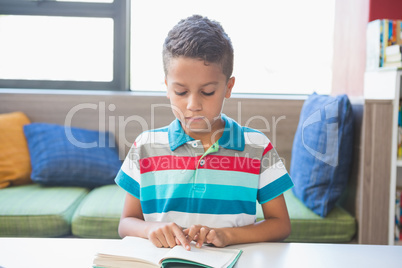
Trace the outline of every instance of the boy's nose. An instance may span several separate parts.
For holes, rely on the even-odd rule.
[[[197,111],[202,109],[201,101],[200,101],[198,97],[193,95],[194,96],[189,96],[187,105],[187,109],[193,111]]]

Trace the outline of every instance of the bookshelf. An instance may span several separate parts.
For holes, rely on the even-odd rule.
[[[363,133],[365,140],[363,146],[367,147],[363,157],[365,162],[371,164],[363,167],[366,176],[362,176],[363,181],[368,178],[372,180],[371,187],[366,193],[362,193],[363,203],[365,200],[376,206],[376,210],[368,212],[378,217],[377,219],[371,218],[371,226],[375,226],[380,228],[367,229],[366,231],[376,233],[378,237],[373,237],[371,243],[395,245],[402,245],[401,241],[395,241],[394,237],[395,219],[395,197],[398,177],[402,177],[402,159],[397,159],[397,139],[398,117],[399,104],[402,94],[401,82],[402,78],[402,68],[380,68],[373,71],[366,71],[364,78],[364,87],[365,109],[364,120],[365,124]],[[369,133],[377,131],[377,135]],[[382,201],[384,205],[382,207],[376,203],[381,204]],[[382,171],[376,171],[377,168]]]

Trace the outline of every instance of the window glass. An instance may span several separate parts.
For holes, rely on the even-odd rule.
[[[306,94],[316,92],[326,94],[330,92],[332,73],[332,58],[335,0],[308,0],[304,1],[294,0],[256,0],[244,1],[222,0],[218,1],[210,0],[199,1],[177,0],[163,1],[165,0],[137,1],[132,0],[131,7],[131,90],[160,91],[165,91],[161,52],[164,39],[171,28],[181,19],[194,14],[199,14],[220,22],[231,38],[235,51],[234,74],[236,82],[233,92],[242,93]]]
[[[113,77],[113,20],[109,18],[56,17],[44,16],[27,16],[1,15],[0,20],[0,79],[80,81],[111,81]]]

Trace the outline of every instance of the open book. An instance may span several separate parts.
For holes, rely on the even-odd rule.
[[[170,267],[233,267],[243,251],[239,249],[216,248],[203,245],[202,248],[196,248],[192,242],[191,247],[191,251],[187,251],[181,246],[177,246],[173,248],[156,248],[149,240],[136,237],[125,237],[117,244],[100,250],[95,257],[93,263],[93,267]]]

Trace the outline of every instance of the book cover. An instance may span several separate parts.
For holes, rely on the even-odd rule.
[[[390,35],[388,39],[389,41],[388,46],[397,45],[401,45],[401,26],[402,20],[389,20],[389,27],[390,27],[389,31],[389,35]]]
[[[396,192],[395,201],[395,224],[394,235],[395,241],[399,241],[400,237],[400,230],[401,224],[400,226],[400,221],[401,213],[400,215],[401,205],[400,201],[401,202],[400,198],[401,196],[401,192],[397,190]]]
[[[389,33],[388,29],[389,24],[388,19],[382,19],[381,22],[381,34],[380,32],[381,39],[381,43],[380,62],[380,67],[385,67],[384,64],[386,60],[386,56],[385,51],[388,44],[388,33]]]
[[[400,199],[399,206],[399,232],[400,230],[399,235],[399,240],[402,240],[402,234],[401,230],[402,226],[401,219],[402,221],[402,207],[401,203],[402,197],[402,189],[397,189],[397,191],[399,194],[399,201]]]
[[[395,227],[394,231],[395,235],[395,241],[397,241],[401,240],[402,236],[401,227],[402,229],[401,219],[402,215],[401,212],[402,208],[401,204],[402,190],[399,186],[396,190],[395,203]]]
[[[390,46],[396,43],[396,34],[395,29],[396,25],[396,23],[394,27],[394,24],[395,20],[388,20],[388,39],[387,46]],[[394,40],[395,37],[395,42]]]
[[[397,143],[397,159],[402,159],[402,107],[400,102],[399,106],[398,115],[398,126]]]
[[[398,126],[402,126],[402,104],[401,99],[399,103],[398,118]]]
[[[396,25],[396,44],[402,45],[402,37],[401,39],[402,32],[401,34],[402,29],[401,24],[402,26],[402,20],[397,20]]]
[[[178,246],[171,248],[156,248],[149,240],[137,237],[124,237],[117,246],[106,247],[98,252],[93,261],[93,267],[165,267],[172,264],[179,265],[183,267],[189,266],[194,267],[220,267],[224,268],[229,267],[233,267],[242,253],[241,249],[208,247],[204,245],[200,248],[196,248],[194,243],[191,244],[191,250],[187,251],[182,246]]]

